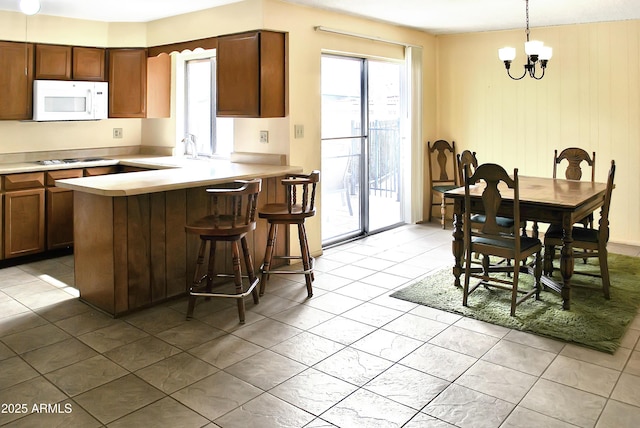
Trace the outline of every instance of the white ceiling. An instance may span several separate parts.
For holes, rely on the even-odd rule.
[[[355,15],[423,30],[433,34],[443,34],[523,28],[525,20],[525,0],[283,0],[288,2]],[[237,0],[41,0],[41,14],[111,22],[144,22],[241,1]],[[640,19],[640,0],[530,0],[530,26],[534,27],[635,19]],[[18,11],[18,0],[0,0],[0,10]]]

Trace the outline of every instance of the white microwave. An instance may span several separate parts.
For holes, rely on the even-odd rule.
[[[108,115],[108,82],[46,80],[35,80],[33,95],[33,121],[65,121],[106,119]]]

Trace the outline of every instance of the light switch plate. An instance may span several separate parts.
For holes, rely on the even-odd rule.
[[[300,138],[304,138],[304,125],[298,124],[296,125],[294,125],[294,138],[298,139]]]

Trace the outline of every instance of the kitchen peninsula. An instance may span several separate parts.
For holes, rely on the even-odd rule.
[[[290,173],[300,173],[301,167],[264,164],[231,162],[224,160],[195,160],[171,157],[120,159],[120,165],[150,169],[145,171],[58,180],[56,186],[74,191],[74,250],[75,284],[80,292],[80,299],[116,317],[184,294],[192,281],[199,237],[185,234],[185,223],[209,214],[209,197],[205,190],[209,186],[239,179],[262,178],[263,184],[257,207],[282,199],[285,193],[277,178]],[[260,220],[256,230],[247,236],[255,267],[261,264],[267,236],[266,225]],[[279,241],[279,251],[286,251],[287,238]],[[216,266],[223,266],[229,263],[225,255]]]

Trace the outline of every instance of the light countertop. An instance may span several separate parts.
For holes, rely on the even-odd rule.
[[[243,163],[234,163],[227,160],[203,159],[194,160],[181,157],[123,157],[112,161],[106,165],[116,164],[154,169],[147,171],[133,172],[68,179],[56,180],[56,186],[83,192],[110,197],[127,196],[206,186],[244,179],[277,177],[289,173],[302,173],[302,167]],[[79,163],[74,163],[72,167],[80,167]],[[92,162],[90,166],[100,166]]]

